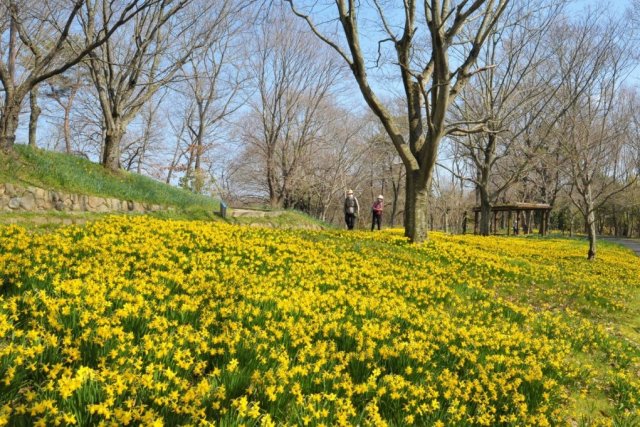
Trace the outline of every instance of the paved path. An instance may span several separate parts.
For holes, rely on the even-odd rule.
[[[606,238],[606,240],[612,242],[617,243],[626,247],[630,249],[636,253],[636,255],[640,256],[640,240],[620,238]]]

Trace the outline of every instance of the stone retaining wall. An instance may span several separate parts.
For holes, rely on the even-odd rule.
[[[160,205],[94,196],[66,193],[54,190],[45,190],[41,188],[29,186],[24,187],[19,185],[7,183],[0,183],[0,212],[40,212],[53,210],[71,212],[95,212],[99,213],[118,212],[137,212],[141,213],[157,211],[167,209]]]

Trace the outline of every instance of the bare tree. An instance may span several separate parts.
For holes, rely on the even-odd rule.
[[[509,0],[462,2],[453,8],[449,1],[425,1],[423,10],[419,11],[417,0],[405,0],[401,9],[394,9],[391,3],[373,0],[374,10],[363,12],[364,4],[351,0],[336,0],[337,16],[344,42],[332,39],[317,23],[336,22],[322,13],[326,5],[316,3],[311,7],[303,9],[295,6],[293,0],[287,0],[295,14],[304,19],[318,37],[337,51],[349,66],[368,105],[380,120],[399,154],[406,170],[405,233],[415,243],[427,238],[428,216],[427,204],[433,172],[440,143],[445,136],[464,128],[458,123],[446,124],[447,112],[473,74],[480,70],[474,69],[481,47],[492,32]],[[404,91],[409,130],[408,137],[402,134],[396,120],[373,88],[367,73],[368,65],[375,65],[385,54],[395,58],[396,74],[401,80]],[[377,16],[376,28],[372,30],[381,35],[378,42],[378,51],[373,60],[366,61],[360,34],[367,21],[371,21],[372,16]],[[464,126],[465,131],[484,130],[484,122],[473,127]],[[392,45],[392,53],[382,53],[383,49]],[[421,47],[430,47],[426,53]],[[452,53],[456,60],[451,62]],[[365,15],[367,20],[358,18]]]
[[[561,78],[551,65],[550,56],[547,48],[549,28],[559,17],[564,1],[544,0],[531,4],[520,4],[512,3],[503,16],[503,23],[486,44],[481,56],[490,67],[484,72],[477,75],[473,83],[465,88],[461,102],[455,115],[462,121],[477,122],[486,118],[487,132],[462,135],[454,139],[471,163],[470,174],[459,177],[472,182],[478,192],[480,204],[480,234],[488,236],[491,207],[504,192],[517,181],[531,164],[531,159],[545,139],[541,129],[534,130],[539,124],[539,116],[545,115],[544,124],[554,121],[547,110],[558,89]],[[497,169],[506,166],[507,173],[498,177],[494,176]],[[561,115],[562,107],[553,111]]]
[[[182,160],[190,150],[191,142],[187,130],[187,119],[173,120],[172,114],[168,116],[167,120],[171,129],[171,133],[175,138],[175,142],[171,154],[171,159],[168,166],[166,167],[167,173],[165,181],[168,185],[171,183],[175,173],[182,171],[180,164]]]
[[[149,170],[145,168],[149,160],[153,158],[156,151],[160,151],[159,149],[162,144],[164,127],[159,116],[159,112],[168,91],[163,91],[158,93],[143,106],[134,123],[138,125],[136,131],[127,133],[123,138],[122,157],[123,168],[128,171],[134,171],[139,174]]]
[[[42,110],[38,104],[39,88],[38,86],[34,86],[31,90],[29,95],[30,99],[30,113],[29,122],[28,141],[28,145],[32,147],[37,147],[37,128],[38,120]]]
[[[91,159],[99,163],[102,157],[103,145],[105,134],[104,118],[97,98],[97,94],[92,90],[92,86],[87,69],[81,66],[79,71],[82,78],[81,87],[77,90],[69,111],[69,130],[71,150],[76,153],[81,153]],[[62,98],[61,100],[67,105],[69,100]],[[63,128],[62,137],[64,143],[64,130]]]
[[[634,33],[637,42],[637,35],[639,34],[640,26],[640,0],[632,0],[629,5],[627,12],[627,14],[631,24],[635,30]]]
[[[343,198],[347,189],[351,187],[358,187],[359,178],[363,173],[364,165],[369,163],[365,158],[370,152],[369,147],[367,129],[371,127],[371,118],[355,116],[347,110],[333,105],[323,113],[323,127],[311,154],[312,161],[306,165],[304,173],[304,185],[308,195],[309,202],[307,207],[308,213],[316,215],[321,220],[335,222],[342,221]]]
[[[110,39],[89,54],[88,66],[104,116],[105,137],[102,163],[107,169],[116,170],[120,167],[120,143],[128,125],[157,90],[172,81],[194,52],[205,44],[207,35],[229,12],[230,2],[226,1],[221,4],[210,5],[206,2],[195,2],[191,0],[155,1],[119,32],[118,36]],[[97,24],[102,16],[110,17],[113,13],[113,3],[108,0],[99,0],[85,8],[82,15],[82,26],[87,39],[95,39],[98,29]],[[202,18],[214,17],[213,22],[206,22]]]
[[[75,67],[69,72],[61,74],[53,78],[48,81],[48,90],[45,91],[44,95],[53,100],[63,111],[63,117],[62,124],[64,144],[66,153],[73,152],[71,130],[71,117],[74,106],[74,102],[79,91],[87,85],[87,76],[82,67]]]
[[[473,194],[465,183],[466,181],[460,178],[461,175],[451,172],[450,168],[437,168],[434,177],[434,183],[430,201],[433,207],[430,213],[430,217],[433,229],[439,229],[451,233],[467,233],[467,210],[472,204]]]
[[[398,222],[398,216],[403,213],[401,206],[404,196],[405,170],[402,166],[401,160],[391,144],[386,141],[378,147],[381,151],[378,163],[373,165],[378,168],[378,172],[381,176],[382,182],[380,193],[385,195],[386,199],[385,201],[386,209],[385,216],[389,225],[394,227]]]
[[[603,44],[607,47],[605,60],[596,62],[596,78],[571,109],[561,123],[562,134],[557,137],[567,166],[567,176],[570,184],[569,195],[583,217],[589,240],[588,260],[596,259],[596,211],[615,195],[634,183],[638,175],[638,171],[628,167],[620,167],[625,138],[633,121],[633,114],[621,91],[622,85],[632,65],[628,39],[620,25],[601,25],[592,35],[591,41],[594,45]],[[566,70],[572,78],[567,81],[566,92],[576,91],[575,81],[579,70]],[[595,47],[584,52],[582,63],[593,65],[592,53],[600,50]]]
[[[319,130],[322,126],[322,111],[340,72],[337,61],[323,45],[312,37],[304,33],[295,20],[287,19],[285,14],[274,14],[263,22],[257,30],[256,39],[260,41],[251,65],[255,72],[252,78],[257,88],[256,96],[249,103],[251,111],[243,124],[243,140],[256,148],[246,151],[259,155],[258,172],[263,177],[270,204],[274,207],[281,207],[287,204],[303,169],[303,162],[308,161],[311,147],[317,139]]]
[[[79,45],[74,35],[80,10],[88,3],[84,0],[76,0],[72,2],[53,2],[49,0],[36,2],[24,0],[1,0],[0,5],[0,80],[4,94],[4,98],[0,115],[0,148],[6,151],[12,149],[18,124],[20,109],[24,99],[37,85],[53,76],[60,74],[78,63],[90,52],[104,43],[116,30],[157,0],[135,0],[118,2],[111,15],[109,25],[98,25],[91,38],[84,38]],[[74,48],[70,50],[68,44],[73,41]]]
[[[224,21],[212,28],[207,44],[202,50],[194,55],[184,67],[185,83],[180,91],[182,95],[190,99],[189,112],[186,116],[186,127],[192,140],[188,153],[190,157],[186,174],[191,182],[190,188],[199,194],[203,188],[207,168],[203,167],[203,161],[208,153],[215,147],[215,132],[223,125],[225,120],[242,106],[244,100],[238,96],[245,85],[246,77],[240,56],[242,50],[238,45],[237,36],[243,22],[228,15]]]
[[[597,80],[604,64],[610,60],[612,44],[616,44],[609,35],[603,36],[602,24],[606,27],[607,15],[603,6],[599,9],[587,9],[575,18],[554,27],[550,34],[547,44],[552,60],[548,67],[557,71],[559,78],[553,85],[558,89],[546,109],[533,124],[539,139],[535,145],[530,142],[531,138],[526,139],[528,149],[523,152],[530,166],[522,181],[521,193],[554,206],[560,194],[566,178],[562,172],[565,168],[566,160],[563,155],[562,144],[557,143],[564,138],[565,130],[560,119],[573,108],[582,96],[588,96]]]

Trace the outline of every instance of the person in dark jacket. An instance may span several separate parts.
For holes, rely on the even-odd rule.
[[[372,210],[372,220],[371,231],[373,231],[376,223],[379,231],[381,229],[382,215],[384,206],[383,201],[383,195],[378,195],[377,200],[373,203]]]
[[[344,203],[345,221],[348,229],[351,230],[354,228],[357,216],[359,212],[359,204],[352,190],[348,190]]]

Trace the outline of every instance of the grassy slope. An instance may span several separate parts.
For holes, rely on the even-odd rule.
[[[109,173],[101,166],[81,157],[30,148],[26,146],[16,145],[16,155],[10,156],[0,153],[0,182],[8,182],[74,193],[108,197],[172,206],[189,211],[218,211],[220,202],[211,198],[194,194],[179,188],[173,187],[147,177],[123,171],[117,174]]]
[[[214,199],[171,186],[144,176],[123,171],[117,174],[110,173],[101,166],[81,157],[31,148],[27,146],[17,145],[15,154],[8,156],[0,151],[0,182],[13,183],[63,191],[69,193],[85,194],[171,206],[178,209],[152,213],[151,216],[169,219],[195,219],[218,220],[219,201]],[[12,223],[29,227],[46,228],[71,222],[80,224],[102,218],[109,215],[95,213],[40,212],[36,213],[13,213],[0,215],[0,223]],[[276,228],[313,228],[318,226],[328,229],[328,225],[300,212],[294,211],[286,211],[277,216],[261,218],[246,217],[242,218],[228,218],[228,222],[243,224],[261,225]]]
[[[286,229],[291,229],[304,228],[313,229],[317,228],[328,229],[335,228],[335,226],[321,221],[303,212],[292,210],[286,210],[275,216],[253,217],[242,216],[230,219],[230,222],[240,225],[259,225],[273,228]]]

